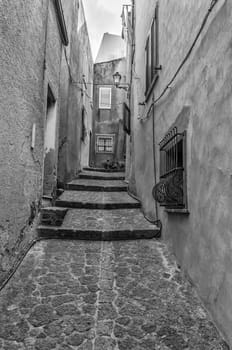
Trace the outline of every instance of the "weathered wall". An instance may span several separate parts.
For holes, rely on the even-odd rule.
[[[232,50],[230,30],[232,17],[232,5],[230,1],[219,0],[212,12],[195,48],[186,64],[166,94],[155,107],[155,125],[156,167],[159,172],[159,152],[158,143],[172,125],[181,123],[187,131],[187,187],[189,216],[167,213],[160,207],[160,217],[163,223],[163,235],[176,255],[179,262],[197,287],[199,294],[214,317],[217,324],[232,346],[232,298],[231,289],[232,277],[231,233],[232,221],[231,217],[232,191],[231,181],[232,167],[232,143],[231,139],[232,125],[231,118],[232,96],[231,90]],[[154,183],[153,154],[152,150],[153,134],[152,114],[143,121],[138,121],[137,116],[145,117],[151,100],[143,107],[137,105],[144,100],[144,53],[146,38],[155,8],[156,2],[149,0],[144,3],[136,0],[136,49],[133,90],[134,101],[135,172],[137,190],[146,213],[155,217],[155,204],[151,193]],[[159,95],[172,77],[191,44],[212,1],[198,0],[176,1],[161,0],[160,5],[160,62],[163,67],[154,91],[155,97]]]
[[[79,86],[83,89],[79,94],[78,111],[78,115],[80,132],[79,147],[79,156],[80,168],[82,168],[89,165],[90,141],[90,133],[92,130],[92,109],[93,79],[93,60],[88,31],[84,10],[82,2],[80,2],[80,7],[78,25],[78,33],[77,52],[78,54],[76,58],[76,70],[79,81],[83,81],[87,84],[83,84]],[[84,135],[82,135],[82,108],[84,111]]]
[[[56,180],[57,138],[57,132],[59,116],[59,93],[61,46],[61,41],[55,8],[53,1],[37,0],[24,0],[14,1],[0,2],[0,48],[1,52],[0,71],[1,80],[0,93],[1,106],[0,129],[0,281],[1,281],[23,248],[35,235],[35,231],[43,190],[43,181],[49,174],[51,181],[51,188],[55,187]],[[46,119],[48,84],[57,103],[55,108],[56,126],[52,136],[53,142],[49,142],[50,131],[47,129],[47,148],[44,150],[44,141],[46,126]],[[35,128],[34,149],[32,145],[32,134],[33,124]],[[51,165],[51,174],[46,173]]]
[[[52,196],[55,189],[56,189],[57,173],[58,142],[58,133],[60,110],[60,78],[61,62],[62,44],[57,19],[56,9],[53,1],[49,1],[48,4],[47,21],[45,29],[46,42],[45,53],[44,89],[45,124],[44,126],[45,130],[44,157],[43,187],[43,194],[45,195]],[[49,93],[48,86],[54,99],[53,106],[48,111],[48,102],[47,97]],[[49,120],[50,114],[53,114],[51,120]]]
[[[125,143],[125,133],[123,130],[123,102],[126,101],[126,94],[125,90],[119,89],[114,86],[113,77],[113,73],[119,72],[122,76],[122,83],[126,81],[126,63],[125,59],[119,59],[107,62],[94,64],[94,83],[93,106],[93,130],[92,155],[91,160],[93,165],[97,167],[102,167],[104,162],[109,159],[111,161],[124,161]],[[96,134],[115,134],[115,144],[114,153],[95,153]],[[111,87],[111,109],[99,109],[99,87]]]
[[[37,208],[39,203],[42,184],[41,180],[43,160],[43,78],[44,42],[44,31],[46,6],[44,1],[20,1],[9,1],[0,3],[0,48],[1,52],[0,71],[1,80],[0,89],[1,110],[0,123],[0,238],[0,278],[4,276],[21,244],[28,239],[33,217],[33,209]],[[34,150],[31,149],[32,124],[36,122],[36,142]]]
[[[73,8],[73,2],[69,1],[62,0],[63,7],[65,20],[69,41],[69,45],[62,49],[61,63],[60,80],[60,110],[59,133],[58,161],[58,187],[65,182],[66,175],[67,171],[67,161],[68,143],[67,130],[68,120],[67,116],[68,110],[68,102],[69,86],[70,80],[68,63],[70,62],[70,41],[73,25],[73,18],[72,14]],[[76,1],[74,6],[78,7],[78,1]]]
[[[81,1],[75,0],[69,9],[65,13],[67,25],[70,29],[70,44],[66,51],[66,55],[70,68],[68,71],[67,61],[63,52],[62,64],[61,81],[64,82],[61,94],[61,116],[59,142],[59,152],[58,179],[60,183],[64,183],[74,178],[78,173],[82,167],[88,165],[89,161],[89,152],[90,134],[92,122],[92,110],[91,106],[92,98],[93,63],[90,44],[83,6]],[[81,140],[82,132],[82,111],[83,107],[85,111],[85,118],[86,136],[83,141]],[[83,83],[83,75],[85,82],[89,83],[85,86]],[[70,73],[72,78],[70,80]]]

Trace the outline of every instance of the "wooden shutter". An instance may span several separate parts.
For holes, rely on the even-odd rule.
[[[110,109],[111,107],[111,88],[105,87],[101,87],[99,90],[99,108],[102,109]]]

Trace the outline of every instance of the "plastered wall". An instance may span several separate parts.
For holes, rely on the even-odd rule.
[[[59,133],[59,151],[58,174],[58,180],[61,185],[75,178],[83,166],[87,166],[89,162],[89,155],[90,135],[92,124],[92,101],[93,61],[89,38],[87,25],[85,17],[83,5],[81,1],[76,0],[72,4],[66,11],[66,15],[67,27],[70,28],[70,43],[66,50],[62,55],[61,86],[61,113]],[[83,141],[81,140],[82,134],[82,111],[84,107],[85,118],[86,136]],[[67,60],[69,65],[68,70]],[[85,86],[84,81],[87,83]]]
[[[200,296],[228,341],[232,346],[232,293],[232,257],[231,253],[232,239],[231,205],[232,201],[232,143],[231,139],[232,125],[231,117],[232,103],[232,87],[231,83],[232,63],[231,25],[232,13],[232,6],[230,1],[219,0],[212,11],[195,47],[184,67],[164,96],[155,107],[153,124],[153,112],[146,119],[152,96],[143,107],[137,104],[144,101],[145,79],[145,68],[144,54],[146,39],[155,9],[156,3],[149,0],[145,2],[136,1],[135,8],[136,24],[135,37],[135,63],[133,67],[133,97],[134,121],[133,136],[135,141],[134,152],[134,174],[136,181],[136,189],[147,215],[156,218],[155,202],[152,196],[152,189],[155,183],[154,158],[157,177],[159,181],[159,148],[158,144],[170,127],[176,125],[187,130],[187,188],[189,216],[181,214],[170,214],[160,207],[158,214],[163,223],[163,237],[175,254],[182,268],[186,272],[197,288]],[[159,5],[159,45],[160,63],[163,67],[154,90],[154,98],[159,97],[178,67],[194,39],[211,2],[203,0],[174,1],[162,0]],[[155,155],[153,151],[153,141],[155,145]]]
[[[0,250],[0,277],[4,276],[21,244],[27,240],[30,229],[29,220],[33,211],[32,207],[37,208],[40,198],[42,182],[43,154],[43,115],[44,109],[43,102],[44,98],[43,91],[43,67],[45,42],[44,41],[44,31],[46,7],[45,2],[41,1],[9,1],[0,3],[0,49],[1,53],[0,70],[1,81],[0,88],[1,111],[0,122]],[[36,142],[34,150],[31,149],[32,124],[36,122]]]
[[[0,123],[0,281],[3,279],[17,257],[27,244],[36,234],[36,227],[43,191],[44,166],[47,155],[44,151],[44,134],[46,122],[47,94],[49,85],[57,102],[57,128],[59,117],[59,94],[61,43],[59,28],[53,1],[37,0],[23,0],[15,1],[0,2],[0,48],[1,52],[0,71],[1,80],[0,89],[1,110]],[[54,162],[54,176],[53,180],[55,186],[56,178],[56,167]],[[34,144],[32,144],[32,133],[33,127],[35,131]],[[56,158],[56,144],[53,148],[54,157]],[[55,138],[58,133],[55,129]]]

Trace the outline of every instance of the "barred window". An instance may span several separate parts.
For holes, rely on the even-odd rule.
[[[154,187],[153,191],[153,195],[156,200],[163,206],[174,209],[177,208],[187,208],[186,179],[186,131],[179,133],[175,126],[162,140],[160,143],[160,182]]]
[[[96,152],[99,153],[113,153],[114,145],[114,135],[97,135],[96,142]]]
[[[111,87],[100,87],[99,90],[99,109],[111,109]]]

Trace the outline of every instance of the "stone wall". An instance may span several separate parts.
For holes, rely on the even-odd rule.
[[[138,103],[144,101],[145,81],[145,69],[144,54],[146,39],[155,9],[156,2],[149,0],[144,3],[136,1],[135,11],[136,19],[136,46],[133,83],[134,135],[135,142],[134,151],[135,160],[133,165],[135,169],[136,189],[147,215],[157,217],[152,191],[155,182],[154,159],[156,170],[159,176],[159,148],[158,144],[170,128],[175,125],[182,126],[187,132],[187,188],[189,216],[168,213],[160,206],[159,216],[163,223],[163,236],[174,252],[182,268],[189,276],[197,288],[200,296],[213,316],[216,323],[232,346],[232,323],[231,268],[232,264],[231,247],[232,242],[231,235],[232,222],[230,212],[232,197],[231,177],[232,171],[232,147],[231,136],[232,128],[231,115],[232,99],[230,78],[232,70],[230,25],[232,17],[232,6],[229,1],[219,0],[211,12],[206,25],[192,53],[180,73],[155,108],[153,125],[153,112],[146,119],[152,96],[143,107]],[[163,67],[154,90],[154,98],[159,97],[180,64],[194,39],[211,2],[203,0],[174,1],[162,0],[159,6],[159,45],[160,63]],[[153,152],[153,141],[155,145],[155,156]]]
[[[43,149],[44,100],[43,81],[43,75],[45,44],[46,2],[40,0],[18,1],[14,0],[0,3],[0,49],[1,53],[0,74],[1,78],[0,91],[1,108],[0,127],[0,268],[0,279],[10,266],[22,243],[28,239],[35,212],[39,205],[42,187]],[[31,148],[33,123],[36,123],[36,136],[35,149]]]
[[[92,154],[91,163],[97,167],[102,167],[104,162],[107,160],[112,161],[124,161],[125,145],[125,134],[123,128],[123,102],[126,101],[126,91],[119,89],[114,86],[113,77],[113,73],[119,72],[122,76],[122,82],[126,82],[126,63],[125,59],[118,59],[113,61],[98,63],[94,65],[94,80],[93,109],[93,131]],[[114,153],[96,153],[96,134],[114,134]],[[111,109],[99,109],[99,87],[111,87]]]
[[[61,50],[62,45],[55,6],[53,1],[37,0],[23,0],[15,1],[11,0],[0,4],[0,46],[1,54],[0,73],[1,79],[0,94],[1,106],[0,129],[0,268],[0,281],[2,280],[20,253],[36,234],[35,230],[43,192],[43,180],[48,174],[51,181],[51,188],[56,187],[57,137],[59,119],[59,95]],[[46,128],[48,85],[56,102],[54,140],[52,149],[44,149],[44,140]],[[52,165],[51,174],[46,172],[46,164]]]

